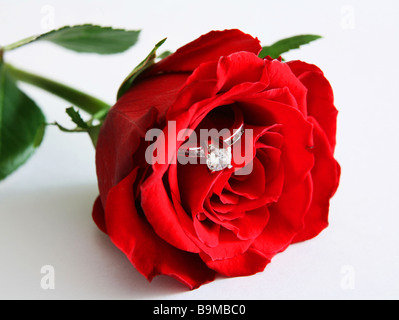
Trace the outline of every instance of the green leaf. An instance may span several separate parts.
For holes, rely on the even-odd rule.
[[[87,123],[83,120],[79,112],[72,107],[66,109],[66,113],[70,116],[71,120],[79,127],[83,129],[88,129],[89,127]]]
[[[297,49],[304,45],[323,37],[316,35],[299,35],[293,37],[287,38],[279,41],[275,43],[270,46],[264,46],[260,52],[259,57],[263,59],[267,56],[269,56],[274,59],[279,58],[282,54],[294,49]]]
[[[117,95],[117,99],[119,99],[123,94],[127,92],[132,85],[135,80],[140,74],[151,66],[155,63],[157,49],[162,46],[162,45],[166,40],[166,38],[156,44],[152,50],[144,60],[136,67],[134,69],[126,78],[121,85],[118,91]]]
[[[83,25],[67,26],[39,35],[30,37],[4,47],[4,51],[12,50],[36,41],[48,41],[68,49],[79,52],[105,54],[113,54],[122,52],[128,49],[137,42],[140,31],[138,30],[133,30],[115,29],[111,27],[105,27],[88,24]]]
[[[4,179],[26,162],[34,152],[36,148],[40,145],[44,135],[45,125],[45,119],[43,114],[37,105],[24,93],[18,88],[14,80],[8,73],[4,65],[0,61],[0,180]]]
[[[167,50],[168,51],[165,51],[157,56],[158,59],[163,59],[167,57],[172,54],[172,52]]]

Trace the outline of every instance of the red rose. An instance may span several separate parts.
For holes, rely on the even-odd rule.
[[[338,187],[340,168],[334,157],[337,111],[334,106],[332,88],[318,67],[299,61],[284,63],[277,60],[258,58],[261,47],[258,40],[237,30],[209,33],[181,48],[149,69],[117,103],[108,114],[99,136],[96,159],[100,196],[94,204],[93,216],[98,227],[109,235],[114,244],[125,253],[133,265],[149,280],[159,274],[172,276],[192,288],[213,280],[217,273],[227,276],[246,276],[262,271],[272,258],[291,244],[315,237],[328,225],[329,201]],[[236,167],[211,173],[205,164],[158,163],[150,165],[144,156],[149,144],[145,139],[146,131],[158,127],[168,136],[168,121],[175,121],[178,130],[183,128],[196,129],[200,123],[221,121],[217,114],[230,113],[233,107],[241,112],[247,129],[253,129],[253,151],[252,173],[243,176],[235,175]],[[166,152],[167,145],[165,151],[169,161],[174,156]]]

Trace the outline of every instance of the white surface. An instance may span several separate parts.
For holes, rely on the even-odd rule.
[[[91,219],[91,206],[97,194],[93,149],[87,136],[60,133],[56,128],[49,128],[42,146],[28,164],[0,185],[0,299],[286,299],[399,299],[399,231],[399,202],[398,99],[398,58],[399,5],[396,0],[300,1],[216,1],[212,0],[192,1],[163,0],[143,1],[52,1],[0,0],[0,43],[6,44],[46,30],[54,22],[54,27],[82,23],[91,23],[143,30],[139,44],[128,52],[114,56],[78,55],[45,43],[35,44],[8,54],[4,58],[15,65],[66,82],[112,103],[119,84],[128,73],[161,38],[169,37],[164,49],[173,50],[213,29],[238,28],[259,38],[266,45],[284,37],[305,33],[322,34],[324,39],[285,56],[289,59],[301,59],[321,66],[333,86],[339,111],[338,143],[336,156],[342,165],[341,185],[331,205],[330,227],[317,238],[291,247],[276,257],[263,273],[244,278],[219,279],[194,291],[188,291],[173,279],[159,276],[150,284],[134,269],[126,259],[95,226]],[[31,87],[23,86],[44,109],[49,122],[57,120],[69,126],[64,110],[69,104]],[[55,290],[43,290],[39,284],[43,276],[40,272],[42,265],[52,265],[55,270]],[[47,19],[52,11],[55,19]]]

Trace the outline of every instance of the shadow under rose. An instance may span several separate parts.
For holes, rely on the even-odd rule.
[[[11,296],[27,298],[66,299],[161,299],[190,291],[183,285],[174,279],[164,276],[158,276],[150,283],[134,268],[122,252],[118,250],[107,236],[96,227],[91,216],[91,209],[98,192],[96,185],[78,185],[34,190],[27,188],[22,192],[15,190],[4,190],[0,196],[0,219],[4,230],[0,247],[3,257],[12,262],[7,266],[2,266],[2,274],[17,278],[21,272],[25,274],[26,278],[20,288],[14,286],[16,282],[12,279],[4,285],[15,288]],[[54,265],[56,285],[55,291],[45,293],[40,288],[40,267],[49,264]],[[15,270],[14,265],[25,265],[24,270],[19,273]]]

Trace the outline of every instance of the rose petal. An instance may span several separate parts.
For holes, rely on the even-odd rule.
[[[210,268],[225,276],[230,277],[249,276],[257,273],[263,271],[266,266],[270,261],[267,257],[260,252],[255,249],[251,248],[242,254],[229,259],[217,260],[213,260],[205,254],[200,254],[201,258],[205,261],[209,268]]]
[[[188,213],[186,212],[178,201],[176,201],[176,197],[172,193],[172,198],[174,199],[174,203],[180,219],[185,230],[190,238],[202,251],[214,259],[224,259],[233,257],[241,254],[247,250],[253,241],[254,240],[245,240],[245,241],[238,239],[234,233],[229,230],[223,229],[225,228],[220,228],[218,242],[217,246],[212,246],[216,243],[214,243],[210,246],[206,244],[199,239],[196,231],[193,225],[193,220],[188,218]],[[203,213],[206,213],[206,217],[209,218],[209,214],[206,210],[208,209],[206,207]],[[214,223],[216,223],[213,220],[209,219]]]
[[[303,229],[304,223],[304,218],[309,208],[311,201],[313,188],[310,172],[301,183],[290,183],[286,185],[280,197],[278,202],[270,207],[270,218],[268,223],[261,235],[257,238],[252,246],[266,255],[266,256],[271,257],[279,252],[283,251],[292,241],[295,236]]]
[[[190,106],[194,104],[199,101],[207,99],[216,95],[218,90],[217,83],[217,77],[216,73],[217,67],[217,61],[213,61],[211,62],[204,63],[194,70],[194,71],[189,77],[179,93],[178,97],[174,103],[168,111],[168,118],[172,118],[188,108]]]
[[[244,51],[251,52],[257,55],[262,48],[258,39],[246,34],[239,30],[233,29],[234,30],[212,31],[202,36],[196,40],[187,44],[179,49],[173,54],[164,59],[159,62],[150,70],[149,74],[152,74],[162,72],[171,72],[192,71],[197,68],[200,64],[211,61],[219,60],[220,56],[226,56],[235,52]]]
[[[306,87],[302,84],[291,70],[289,66],[285,63],[281,63],[280,61],[276,60],[269,61],[265,60],[267,69],[269,74],[270,82],[269,89],[278,88],[282,88],[287,87],[296,100],[299,111],[305,116],[307,115],[307,91]]]
[[[326,135],[321,127],[316,120],[310,117],[309,119],[314,125],[314,138],[315,146],[313,150],[315,158],[315,164],[312,170],[313,190],[313,196],[311,205],[308,212],[305,217],[305,228],[295,237],[294,242],[298,242],[308,240],[316,236],[328,226],[329,202],[336,191],[338,186],[340,174],[340,167],[333,155],[333,150]]]
[[[268,147],[270,148],[264,149],[264,148],[257,151],[257,156],[263,164],[265,169],[265,186],[264,193],[258,198],[261,199],[265,198],[268,200],[264,203],[269,203],[277,201],[281,194],[284,184],[284,180],[285,176],[284,171],[284,166],[281,160],[281,152],[279,149]]]
[[[313,127],[298,110],[286,105],[277,102],[262,99],[263,93],[258,93],[254,97],[245,101],[246,113],[253,113],[257,112],[259,120],[262,119],[269,125],[274,124],[282,124],[280,131],[282,136],[284,136],[284,144],[282,148],[282,158],[284,165],[285,175],[291,179],[296,179],[302,181],[313,164],[314,161],[312,153],[308,150],[313,146],[312,133]]]
[[[134,166],[134,160],[133,155],[139,146],[146,133],[146,130],[153,127],[155,123],[161,120],[164,116],[167,110],[174,101],[181,86],[186,81],[187,75],[165,75],[152,79],[143,81],[137,84],[123,96],[109,112],[102,126],[96,149],[96,165],[101,199],[104,206],[109,190],[130,173]]]
[[[194,226],[193,219],[197,218],[198,213],[202,216],[206,216],[210,221],[206,222],[215,224],[214,219],[209,219],[210,217],[207,206],[204,206],[204,202],[197,200],[197,204],[194,203],[195,208],[201,207],[201,210],[193,210],[189,209],[186,211],[176,197],[174,192],[172,192],[172,197],[178,216],[187,235],[202,251],[216,259],[221,259],[238,255],[248,249],[252,241],[243,241],[238,239],[231,231],[222,229],[218,230],[220,226],[211,228],[212,224],[208,224],[208,232],[218,232],[219,236],[217,242],[214,237],[216,233],[205,235],[205,238],[203,232],[207,231],[207,230],[201,230],[197,227],[205,227],[203,226]],[[184,190],[180,188],[180,193]],[[186,196],[182,194],[182,198]],[[196,225],[199,221],[195,221]],[[220,225],[217,222],[216,225]],[[210,229],[214,228],[213,231]]]
[[[218,89],[219,92],[223,92],[227,91],[236,85],[247,82],[261,82],[266,72],[265,61],[252,53],[242,52],[238,52],[227,56],[221,57],[218,63],[217,69]],[[269,85],[268,81],[264,84]]]
[[[99,229],[105,233],[107,233],[105,221],[105,215],[103,207],[101,202],[101,198],[99,197],[97,197],[94,203],[93,207],[92,216],[95,223]]]
[[[219,243],[220,225],[216,224],[206,218],[204,221],[200,221],[196,214],[193,218],[194,227],[199,240],[209,247],[216,247]]]
[[[258,199],[264,192],[266,185],[266,178],[265,169],[263,165],[257,157],[253,161],[253,168],[252,172],[248,175],[244,176],[245,180],[244,181],[235,179],[234,176],[230,179],[229,184],[231,191],[238,195],[240,195],[249,199]]]
[[[288,63],[291,69],[308,90],[307,101],[308,109],[308,114],[316,119],[326,134],[332,148],[334,149],[336,144],[336,129],[337,131],[336,123],[338,112],[334,105],[334,98],[333,91],[329,82],[324,76],[323,72],[317,67],[301,61],[293,61]]]
[[[110,191],[107,200],[105,210],[105,220],[108,234],[113,242],[120,250],[124,252],[136,269],[146,277],[150,282],[154,276],[161,274],[172,276],[183,283],[191,289],[195,288],[207,282],[214,280],[215,274],[205,266],[196,254],[188,253],[175,248],[164,241],[156,234],[143,216],[137,212],[135,200],[132,196],[132,186],[136,177],[136,170],[135,170]]]
[[[178,217],[175,208],[163,183],[159,183],[157,184],[145,184],[141,185],[141,206],[147,219],[159,237],[175,247],[182,250],[197,253],[201,250],[194,244],[186,234],[182,227],[181,222]],[[175,181],[176,177],[170,177],[170,181]],[[156,195],[156,202],[154,199],[154,195]],[[172,171],[176,175],[176,170]],[[171,165],[172,168],[177,165]]]
[[[219,199],[220,197],[220,202],[224,204],[237,204],[239,201],[239,196],[231,192],[225,191],[224,191],[220,194]]]
[[[254,210],[246,212],[244,216],[233,220],[226,220],[223,222],[223,226],[228,229],[232,231],[236,234],[239,239],[244,240],[254,239],[258,237],[263,231],[267,224],[269,220],[270,214],[267,206],[263,206]]]

